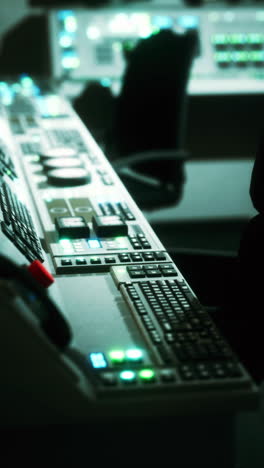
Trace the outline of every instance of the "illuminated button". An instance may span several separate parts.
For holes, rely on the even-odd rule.
[[[124,351],[120,350],[114,350],[109,353],[109,357],[113,364],[120,364],[124,362],[125,360],[125,355]]]
[[[120,379],[125,383],[132,383],[136,381],[136,373],[130,370],[126,370],[120,373]]]
[[[237,49],[239,48],[240,49],[247,45],[248,40],[248,36],[244,34],[231,34],[230,38],[229,36],[229,41],[231,45]]]
[[[59,242],[59,244],[63,250],[64,255],[65,254],[69,254],[74,252],[73,249],[71,241],[68,239],[61,239]]]
[[[134,349],[130,349],[126,351],[126,357],[129,361],[136,362],[141,362],[143,358],[143,354],[141,350],[136,348]]]
[[[151,369],[144,369],[139,372],[139,377],[143,380],[141,381],[148,382],[153,382],[155,379],[155,372]]]
[[[248,35],[248,43],[251,48],[257,49],[261,49],[263,48],[264,40],[264,35],[262,34],[257,33],[253,33]]]
[[[93,368],[97,369],[106,368],[107,366],[107,362],[105,358],[103,353],[99,352],[93,352],[95,353],[90,353],[90,360],[93,367]]]
[[[253,51],[248,53],[249,59],[250,61],[256,65],[262,65],[264,62],[264,55],[263,51]]]
[[[116,237],[115,241],[117,245],[117,248],[120,249],[126,249],[127,247],[127,242],[126,237]]]
[[[230,52],[219,52],[215,54],[215,60],[219,66],[226,66],[230,65],[230,64],[232,60],[232,56]]]
[[[94,249],[102,248],[101,247],[101,246],[100,242],[96,239],[90,239],[92,240],[88,240],[88,244],[89,248]]]
[[[234,62],[238,65],[243,65],[247,64],[248,60],[248,53],[243,51],[239,52],[235,52],[232,54],[232,58]]]
[[[224,34],[217,34],[212,37],[212,42],[215,48],[219,50],[223,50],[227,48],[229,40],[228,41],[228,36]]]

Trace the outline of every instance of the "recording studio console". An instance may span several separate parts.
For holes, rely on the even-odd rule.
[[[167,28],[177,32],[188,29],[196,30],[199,37],[199,47],[193,66],[189,86],[189,94],[259,93],[263,91],[264,45],[263,23],[264,19],[264,10],[260,5],[243,7],[220,5],[195,8],[182,8],[178,5],[162,8],[158,5],[149,5],[147,9],[143,6],[132,6],[95,10],[52,10],[49,15],[51,62],[52,75],[56,78],[67,80],[98,80],[105,86],[109,86],[117,93],[125,65],[124,50],[133,48],[140,39],[148,37],[163,29]]]
[[[257,402],[257,392],[254,383],[225,340],[138,208],[122,184],[101,150],[68,103],[55,92],[45,92],[26,75],[15,83],[1,82],[0,216],[1,220],[0,253],[24,268],[32,266],[37,261],[55,279],[47,292],[70,326],[72,339],[64,349],[59,351],[43,336],[35,323],[27,331],[27,339],[23,340],[23,333],[17,328],[24,308],[14,307],[6,315],[15,348],[20,351],[14,358],[17,374],[21,365],[25,376],[27,368],[33,369],[29,388],[51,402],[54,395],[58,409],[82,418],[101,415],[170,414],[190,410],[249,408]],[[2,289],[4,274],[1,270],[0,294],[2,306],[9,301]],[[47,380],[54,360],[56,364],[53,377]],[[19,356],[28,348],[27,363]],[[4,320],[2,320],[1,344],[4,339]]]

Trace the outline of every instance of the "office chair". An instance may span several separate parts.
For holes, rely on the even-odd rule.
[[[105,144],[105,152],[111,163],[130,193],[141,209],[150,210],[176,203],[180,200],[185,179],[184,170],[184,162],[188,156],[184,148],[184,141],[187,101],[186,87],[197,44],[197,35],[191,31],[183,34],[175,33],[169,30],[163,30],[157,34],[141,40],[134,49],[125,53],[127,64],[120,94],[116,99],[113,118],[106,135]]]

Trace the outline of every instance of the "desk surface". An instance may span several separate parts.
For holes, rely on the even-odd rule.
[[[249,195],[249,188],[251,173],[253,165],[253,159],[242,160],[190,161],[186,163],[186,180],[183,197],[178,205],[148,213],[144,213],[150,223],[158,223],[180,221],[198,221],[214,219],[248,219],[255,215],[256,211],[252,205]]]

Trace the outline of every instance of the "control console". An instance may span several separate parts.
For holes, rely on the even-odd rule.
[[[112,168],[105,155],[75,113],[69,103],[53,91],[43,93],[41,87],[29,77],[23,77],[16,83],[1,82],[6,91],[2,96],[0,122],[1,135],[0,184],[0,253],[23,267],[29,267],[37,260],[55,279],[49,289],[49,297],[59,309],[70,327],[72,339],[60,355],[61,365],[70,376],[72,413],[84,417],[94,415],[135,415],[139,407],[141,414],[180,413],[182,406],[189,409],[236,408],[250,407],[256,403],[257,393],[254,383],[221,334]],[[49,365],[58,358],[53,348],[32,325],[32,334],[28,328],[24,348],[31,354],[43,356],[42,365],[45,369],[45,348],[49,357]],[[39,376],[38,392],[44,399],[48,396],[41,380],[46,371],[41,373],[36,365],[32,381]],[[57,405],[64,400],[66,412],[69,404],[66,390],[56,401]],[[21,323],[13,315],[7,314],[11,329]],[[56,384],[56,389],[66,385],[62,377]],[[42,340],[40,349],[35,338],[36,332]],[[28,365],[20,361],[26,371]],[[22,330],[17,336],[22,340]],[[54,374],[58,380],[59,369]],[[25,310],[16,306],[15,310]]]
[[[199,38],[199,44],[193,66],[189,84],[189,94],[259,93],[263,91],[264,43],[263,25],[264,11],[261,6],[227,7],[223,5],[213,6],[202,6],[198,8],[164,7],[149,5],[147,10],[144,6],[106,9],[94,10],[53,10],[49,17],[51,49],[51,69],[54,77],[65,80],[99,80],[103,86],[110,86],[114,92],[118,92],[125,65],[125,52],[133,48],[139,40],[156,33],[163,29],[169,29],[178,32],[188,29],[197,31]],[[236,86],[239,78],[240,84]]]

